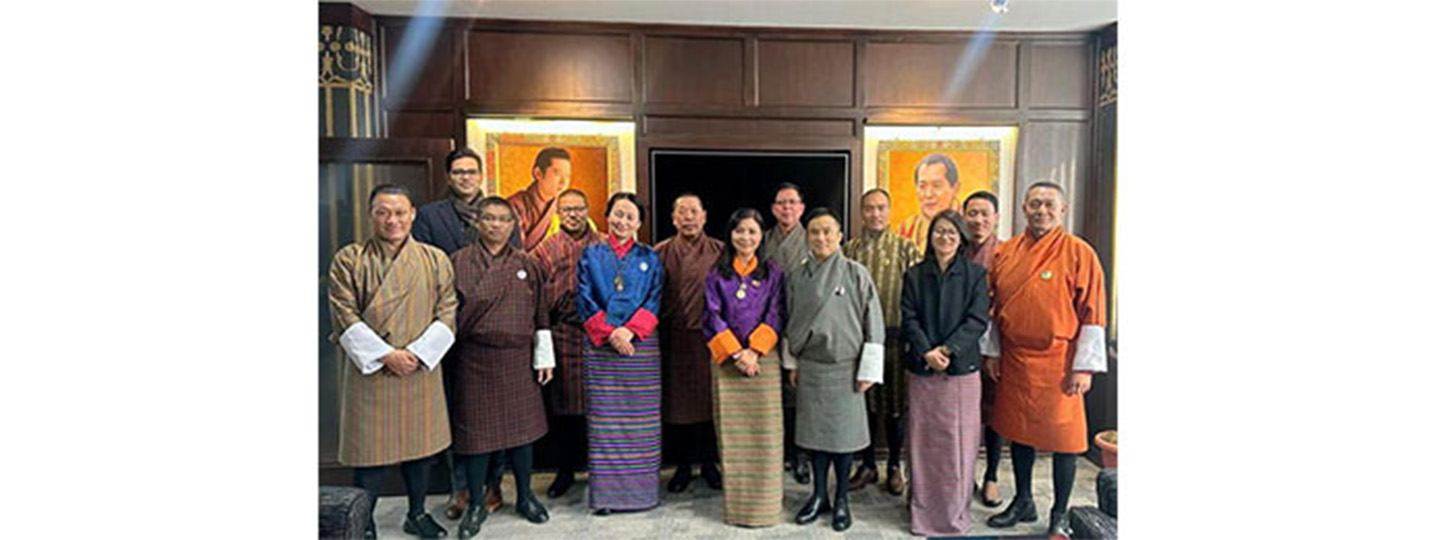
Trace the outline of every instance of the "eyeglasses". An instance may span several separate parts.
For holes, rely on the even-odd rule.
[[[796,199],[780,199],[774,201],[774,204],[781,205],[798,205],[803,203],[803,201]]]
[[[583,214],[587,212],[588,208],[585,206],[574,206],[570,207],[559,207],[558,211],[563,214]]]
[[[947,229],[937,229],[933,232],[933,236],[940,237],[960,237],[960,232],[955,230]]]
[[[480,170],[476,169],[454,169],[450,171],[450,175],[455,176],[475,176],[480,174]]]

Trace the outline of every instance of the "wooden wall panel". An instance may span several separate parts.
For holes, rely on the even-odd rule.
[[[1017,108],[1017,74],[1018,42],[996,40],[985,46],[969,42],[911,43],[870,42],[865,45],[863,78],[866,106],[953,107]]]
[[[703,118],[657,117],[646,117],[645,129],[646,135],[679,135],[700,133],[719,136],[744,135],[814,136],[851,137],[855,135],[854,122],[850,120],[757,119]]]
[[[469,69],[468,92],[470,100],[480,102],[560,101],[599,102],[628,102],[632,101],[633,69],[629,35],[614,34],[581,34],[515,33],[492,31],[470,31],[467,39]]]
[[[764,106],[854,107],[855,47],[854,42],[825,42],[758,40],[758,66],[759,104]]]
[[[380,24],[381,41],[384,53],[382,70],[383,104],[387,110],[408,109],[450,109],[458,99],[456,79],[462,75],[457,72],[455,33],[441,25],[429,26],[398,24],[392,19]],[[400,67],[405,60],[396,56],[408,32],[415,32],[414,38],[421,42],[418,70],[406,81],[399,80],[408,72]]]
[[[1087,42],[1074,43],[1036,43],[1030,46],[1030,106],[1034,108],[1063,108],[1084,109],[1090,106],[1089,46]]]
[[[1089,142],[1091,128],[1088,122],[1030,122],[1022,126],[1020,154],[1019,158],[1023,165],[1023,176],[1017,176],[1015,185],[1014,224],[1012,234],[1020,234],[1024,228],[1023,197],[1024,191],[1029,185],[1039,181],[1048,181],[1061,185],[1066,191],[1070,209],[1065,219],[1066,229],[1083,237],[1087,232],[1080,228],[1086,206],[1088,177],[1092,173],[1089,164],[1090,149]]]
[[[647,103],[670,104],[742,106],[744,94],[744,44],[742,38],[700,38],[646,37],[644,43],[645,98]]]
[[[424,112],[393,111],[387,113],[387,132],[385,136],[389,138],[453,138],[455,134],[454,116],[450,111],[430,112]]]

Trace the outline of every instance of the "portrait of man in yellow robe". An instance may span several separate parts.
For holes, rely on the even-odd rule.
[[[896,234],[914,242],[922,253],[926,242],[925,235],[932,217],[946,209],[959,210],[963,200],[973,192],[983,190],[997,193],[999,181],[1000,142],[993,140],[950,141],[938,140],[918,141],[890,140],[879,142],[877,180],[892,196],[891,228]]]

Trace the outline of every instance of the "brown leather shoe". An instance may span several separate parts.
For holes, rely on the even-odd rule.
[[[851,491],[857,491],[863,489],[866,485],[877,483],[879,475],[877,470],[872,467],[860,466],[848,481],[848,489]]]
[[[459,519],[468,505],[470,499],[468,490],[462,490],[452,494],[445,509],[444,514],[447,519],[454,520]]]
[[[885,486],[885,490],[892,495],[898,496],[905,493],[906,485],[906,480],[900,467],[892,467],[887,470],[887,477]]]
[[[488,512],[493,513],[504,506],[504,502],[501,494],[500,487],[497,485],[488,488],[485,497],[485,506]]]

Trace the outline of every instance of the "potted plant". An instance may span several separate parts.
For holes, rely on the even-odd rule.
[[[1103,467],[1108,468],[1118,468],[1118,434],[1116,430],[1107,430],[1095,434],[1094,442],[1101,451],[1102,463]]]

